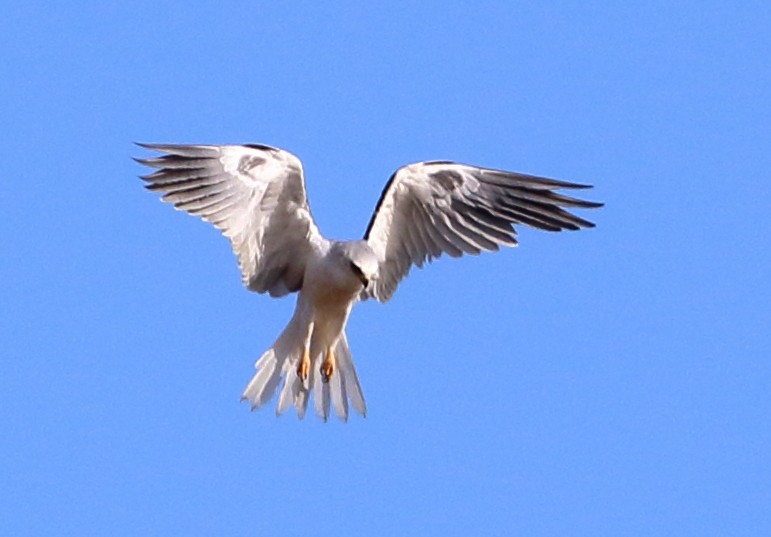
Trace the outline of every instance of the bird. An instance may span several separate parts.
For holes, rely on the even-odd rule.
[[[301,160],[289,151],[262,144],[201,145],[136,143],[156,156],[134,159],[154,171],[140,177],[148,190],[162,193],[162,200],[215,226],[228,239],[237,258],[244,286],[251,291],[277,297],[297,293],[295,310],[285,329],[255,363],[255,372],[241,396],[254,410],[268,404],[277,392],[276,416],[294,406],[299,419],[304,418],[312,395],[316,414],[326,422],[332,410],[342,421],[348,421],[349,406],[364,417],[368,410],[344,329],[354,304],[371,298],[385,304],[414,265],[420,268],[444,254],[454,257],[518,245],[516,224],[553,232],[595,227],[593,223],[568,212],[565,208],[598,208],[604,204],[568,196],[558,191],[592,188],[588,185],[443,160],[417,162],[397,168],[386,184],[361,240],[338,241],[323,237],[311,215]]]

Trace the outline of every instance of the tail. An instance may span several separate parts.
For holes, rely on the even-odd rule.
[[[281,416],[292,403],[295,407],[299,418],[303,418],[306,412],[312,387],[316,413],[326,422],[330,413],[330,403],[339,418],[347,422],[350,402],[356,412],[366,417],[366,405],[352,359],[346,336],[344,331],[334,349],[337,369],[328,382],[323,382],[319,370],[322,359],[322,353],[317,353],[311,357],[312,363],[308,378],[304,383],[298,376],[297,372],[302,350],[302,339],[294,324],[290,322],[271,348],[266,351],[255,364],[257,371],[242,394],[241,400],[251,402],[253,411],[271,400],[283,378],[277,405],[276,413]]]

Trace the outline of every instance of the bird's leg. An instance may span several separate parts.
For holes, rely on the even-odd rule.
[[[299,379],[304,382],[308,378],[311,366],[310,349],[311,340],[313,332],[314,324],[312,321],[309,325],[303,344],[303,353],[298,365],[297,374]]]
[[[334,373],[336,365],[335,364],[335,357],[333,352],[332,347],[328,347],[325,358],[322,363],[320,367],[320,372],[322,376],[322,380],[325,382],[329,382],[329,380]]]
[[[304,347],[303,351],[303,355],[298,365],[297,372],[298,378],[303,381],[307,380],[310,371],[311,363],[310,355],[308,347]]]

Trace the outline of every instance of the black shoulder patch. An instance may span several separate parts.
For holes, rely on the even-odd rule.
[[[377,203],[374,211],[366,229],[363,239],[368,240],[371,231],[385,198],[387,195],[394,181],[399,170],[398,170],[392,174],[381,193],[380,197]]]
[[[245,147],[260,150],[267,151],[271,151],[275,150],[275,148],[267,145],[261,144],[242,144],[244,148]]]

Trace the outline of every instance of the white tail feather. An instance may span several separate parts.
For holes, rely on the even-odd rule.
[[[325,421],[328,419],[330,403],[329,384],[328,382],[324,382],[320,373],[314,371],[314,378],[312,378],[314,390],[314,399],[316,414]]]
[[[339,373],[331,377],[330,382],[331,386],[330,390],[332,398],[332,404],[336,414],[344,421],[346,421],[348,416],[348,404],[345,383],[343,374]]]
[[[343,392],[351,402],[355,410],[361,415],[366,417],[366,404],[353,362],[350,350],[345,332],[343,331],[335,349],[335,353],[337,361],[338,371]],[[347,402],[345,406],[347,410]]]
[[[297,381],[297,377],[296,368],[291,367],[290,361],[287,360],[283,368],[284,383],[282,387],[277,405],[276,413],[279,415],[283,414],[289,406],[293,403],[297,396],[299,384]]]
[[[320,352],[314,353],[308,378],[304,384],[299,378],[297,372],[302,350],[302,340],[294,324],[290,322],[271,348],[266,351],[255,364],[256,372],[242,394],[242,399],[250,402],[254,410],[268,403],[281,384],[276,411],[277,415],[283,414],[293,403],[300,419],[305,416],[312,388],[316,413],[326,421],[330,415],[330,405],[340,419],[346,421],[348,417],[348,399],[356,411],[366,417],[366,406],[353,363],[345,334],[342,334],[334,350],[337,368],[328,383],[324,382],[318,370],[324,355]]]

